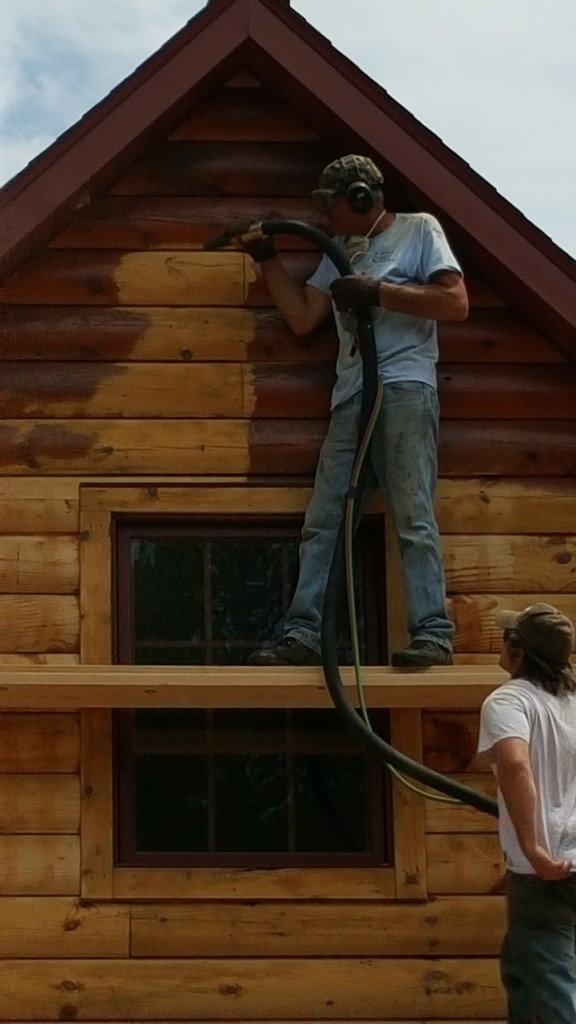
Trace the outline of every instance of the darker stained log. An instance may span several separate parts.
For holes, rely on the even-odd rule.
[[[576,417],[576,405],[574,398],[576,383],[576,366],[564,364],[501,364],[466,366],[451,364],[442,364],[438,371],[438,383],[442,415],[445,419],[485,419],[568,420]]]
[[[470,769],[475,757],[478,730],[476,720],[470,715],[460,717],[431,712],[425,712],[422,717],[423,761],[428,768],[445,773],[462,772]]]
[[[336,351],[335,331],[330,319],[303,339],[294,336],[279,313],[272,307],[233,312],[211,308],[155,307],[5,305],[0,307],[0,361],[125,361],[133,359],[140,361],[233,361],[298,363],[305,362],[334,362]],[[242,345],[243,317],[253,317],[252,334]]]
[[[476,361],[505,362],[564,363],[565,359],[549,340],[539,331],[513,311],[506,308],[486,309],[472,309],[466,321],[460,322],[440,322],[439,330],[440,361],[445,362],[472,362]]]
[[[169,195],[214,197],[239,196],[269,197],[278,196],[307,196],[313,188],[323,167],[338,155],[337,151],[319,142],[290,143],[286,142],[181,142],[165,143],[131,167],[115,184],[110,193],[117,195]]]
[[[281,141],[300,141],[317,139],[317,133],[292,109],[264,89],[256,88],[224,88],[202,104],[171,133],[170,140],[224,141],[256,141],[260,142]]]
[[[525,420],[568,420],[576,418],[576,404],[573,397],[576,389],[576,368],[563,365],[479,365],[467,366],[447,364],[440,367],[438,374],[442,416],[446,420]],[[254,367],[254,381],[257,399],[257,416],[312,416],[325,414],[328,393],[333,381],[332,369],[324,365],[312,366],[277,365],[270,363]]]
[[[117,304],[119,300],[118,287],[114,276],[119,264],[122,254],[84,250],[77,252],[46,250],[29,261],[18,271],[0,285],[0,301],[59,304],[71,302],[81,304],[88,303]]]
[[[202,403],[195,416],[237,416],[236,395],[228,394],[223,383],[227,371],[224,363],[203,362],[178,369],[171,360],[151,367],[149,363],[99,363],[85,360],[76,362],[5,362],[2,369],[3,405],[4,416],[9,418],[51,416],[156,417],[193,417],[195,389],[212,387],[214,407]],[[536,421],[550,431],[555,420],[565,423],[576,417],[576,405],[573,400],[576,378],[575,369],[555,365],[512,367],[479,365],[473,368],[454,366],[441,367],[440,375],[442,422],[458,420],[469,425],[471,412],[475,421]],[[248,381],[254,390],[255,406],[251,414],[247,406],[245,414],[257,419],[316,419],[328,416],[330,395],[334,380],[332,363],[258,363],[248,369]],[[116,388],[103,400],[98,412],[91,406],[87,413],[85,405],[112,376],[127,378],[120,388]],[[235,380],[239,371],[236,363],[229,366]],[[126,388],[130,394],[129,402],[121,397]],[[116,403],[126,401],[126,413]]]
[[[330,366],[323,364],[316,364],[300,366],[289,365],[265,364],[254,368],[254,383],[256,398],[256,405],[253,414],[254,418],[288,417],[316,419],[329,416],[330,395],[334,380],[334,372]]]
[[[169,197],[108,196],[96,200],[53,239],[52,248],[134,249],[138,250],[171,249],[200,249],[207,240],[219,235],[235,223],[247,221],[259,221],[271,216],[304,221],[319,227],[318,215],[310,199],[281,198],[272,206],[258,197],[250,198],[243,197],[202,199],[187,197]],[[307,239],[286,235],[276,237],[279,250],[312,248]]]
[[[448,421],[441,424],[440,457],[439,475],[460,477],[473,476],[576,476],[576,434],[573,421],[536,424],[504,421],[478,422]],[[281,421],[254,421],[250,429],[250,473],[313,473],[325,428],[316,422],[310,434],[310,420]]]
[[[150,305],[166,304],[198,306],[206,304],[207,300],[204,290],[193,277],[194,270],[202,275],[204,282],[225,283],[228,263],[231,269],[239,254],[193,252],[184,250],[140,251],[138,270],[134,270],[134,259],[139,253],[116,250],[91,250],[46,249],[0,285],[0,302],[42,304],[116,305],[120,300],[115,276],[127,256],[133,278],[124,282],[124,303],[144,302],[142,298],[134,299],[134,290],[140,297],[144,284],[142,275],[148,273],[151,279],[146,292]],[[290,275],[301,284],[305,283],[318,265],[318,254],[312,251],[291,251],[284,253],[283,260]],[[254,278],[248,286],[244,306],[272,307],[273,303],[258,267],[252,264]],[[472,278],[467,283],[471,307],[500,307],[502,301],[480,281]],[[181,279],[184,274],[190,276],[184,304]],[[163,279],[158,283],[159,293],[155,295],[155,284],[159,273]]]
[[[439,456],[439,472],[441,476],[548,476],[576,476],[576,433],[574,421],[535,422],[503,421],[475,421],[443,421],[441,425]]]

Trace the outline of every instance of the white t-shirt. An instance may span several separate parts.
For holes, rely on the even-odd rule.
[[[432,215],[425,213],[397,213],[393,223],[385,230],[370,238],[368,252],[353,267],[354,273],[367,275],[396,284],[424,284],[429,282],[433,274],[445,270],[462,272],[439,223]],[[438,357],[437,322],[379,308],[373,312],[379,378],[386,383],[417,381],[436,387],[436,364]],[[332,408],[344,402],[362,389],[362,362],[352,335],[344,329],[334,306],[336,327],[340,342],[336,368],[337,379],[332,394]],[[323,255],[318,267],[307,283],[325,294],[330,294],[330,283],[340,275],[328,255]],[[336,236],[333,241],[341,244],[344,238]]]
[[[500,740],[507,738],[521,738],[529,743],[531,766],[539,796],[537,814],[538,841],[553,858],[576,860],[576,694],[553,695],[525,679],[514,679],[501,686],[486,698],[481,708],[478,753],[488,752]],[[508,869],[520,873],[535,873],[521,850],[509,814],[499,790],[499,834]]]

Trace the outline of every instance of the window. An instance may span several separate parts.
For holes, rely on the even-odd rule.
[[[141,710],[116,713],[116,772],[117,862],[121,864],[207,865],[382,864],[388,860],[386,790],[381,763],[359,746],[333,710],[240,709],[209,710]],[[242,665],[255,647],[270,638],[289,605],[297,570],[299,524],[282,518],[232,523],[215,518],[202,521],[116,521],[117,657],[121,663],[180,665]],[[364,662],[378,663],[382,658],[377,639],[383,634],[377,572],[383,560],[381,523],[367,518],[362,525],[355,555],[360,643]],[[341,614],[341,662],[350,662],[347,617]],[[377,726],[385,729],[384,715]]]

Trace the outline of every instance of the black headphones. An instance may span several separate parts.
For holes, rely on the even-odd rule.
[[[352,178],[352,180],[346,187],[344,195],[351,211],[358,214],[367,214],[371,212],[374,207],[376,200],[374,193],[375,188],[362,179],[362,166],[353,154],[342,159],[344,172],[351,177],[357,175],[356,179]]]
[[[373,191],[370,185],[363,181],[359,180],[351,183],[346,187],[345,196],[346,200],[351,211],[357,214],[367,214],[371,212],[375,204],[375,199]]]

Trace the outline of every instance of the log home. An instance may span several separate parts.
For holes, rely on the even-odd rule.
[[[367,152],[384,169],[389,208],[438,214],[465,268],[473,308],[467,322],[441,325],[441,470],[437,505],[456,640],[457,665],[416,674],[390,670],[387,652],[405,639],[397,556],[382,506],[367,515],[358,561],[366,697],[376,727],[414,758],[491,794],[492,780],[474,756],[479,703],[499,679],[494,609],[548,599],[576,618],[575,435],[576,267],[573,261],[282,0],[212,0],[186,27],[0,192],[2,398],[0,482],[0,1021],[187,1022],[501,1021],[505,1013],[496,958],[503,924],[502,867],[493,819],[461,806],[426,801],[388,776],[348,735],[331,709],[320,669],[246,669],[246,654],[267,634],[290,594],[298,531],[326,421],[335,347],[331,326],[297,342],[277,315],[252,262],[237,251],[204,252],[203,243],[236,219],[269,213],[314,221],[309,194],[324,163],[343,152]],[[319,256],[307,245],[289,237],[278,240],[291,269],[303,281]]]

